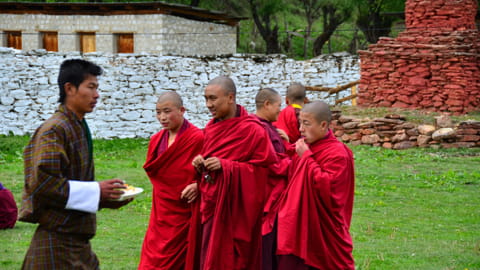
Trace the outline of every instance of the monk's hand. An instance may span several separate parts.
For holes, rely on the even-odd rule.
[[[309,148],[307,144],[305,142],[303,138],[300,139],[296,141],[298,142],[295,143],[295,147],[297,154],[301,157],[304,153],[305,151],[309,150]]]
[[[193,183],[183,188],[185,189],[181,192],[181,196],[180,198],[187,201],[187,203],[191,203],[192,202],[197,198],[198,194],[198,187],[197,183]]]
[[[100,190],[101,194],[100,197],[100,201],[115,200],[120,198],[120,196],[125,192],[121,189],[125,189],[126,187],[123,180],[117,179],[109,179],[111,180],[107,180],[99,182]]]
[[[281,138],[287,141],[288,142],[289,142],[289,138],[287,134],[284,130],[280,129],[277,128],[277,131]]]
[[[204,160],[205,161],[202,155],[198,155],[193,159],[192,164],[196,169],[199,173],[202,173],[204,164]]]
[[[207,158],[203,163],[205,167],[208,171],[212,171],[219,170],[222,168],[220,159],[216,157],[209,157],[211,158]]]

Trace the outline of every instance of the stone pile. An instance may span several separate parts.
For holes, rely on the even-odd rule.
[[[461,0],[457,1],[445,0],[428,1],[424,0],[407,0],[405,12],[407,30],[399,34],[397,38],[381,38],[377,44],[370,45],[368,51],[359,51],[361,62],[361,77],[358,96],[358,105],[376,107],[422,108],[435,111],[450,112],[461,114],[476,110],[480,107],[480,35],[475,25],[475,17],[477,9],[477,0]]]
[[[464,147],[468,148],[473,147],[480,147],[480,121],[467,121],[454,125],[450,119],[444,116],[437,118],[436,125],[423,124],[419,125],[406,121],[405,117],[394,114],[387,115],[382,118],[376,118],[372,119],[366,118],[362,119],[341,115],[336,111],[332,124],[332,128],[336,137],[342,141],[354,145],[368,145],[400,150],[415,147],[432,147],[453,148]]]

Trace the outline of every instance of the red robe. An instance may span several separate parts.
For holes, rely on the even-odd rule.
[[[353,207],[354,187],[354,168],[352,151],[342,143],[337,140],[331,130],[326,137],[310,145],[310,149],[303,154],[301,158],[296,156],[292,164],[289,184],[282,198],[278,218],[278,245],[277,254],[282,255],[292,254],[304,260],[305,264],[320,269],[354,269],[354,262],[352,254],[353,245],[349,231]]]
[[[163,138],[168,137],[168,130],[163,130],[152,136],[148,150],[147,158],[144,168],[153,185],[152,206],[149,224],[142,247],[139,269],[184,269],[187,252],[188,242],[187,237],[192,216],[192,210],[194,206],[180,199],[180,194],[186,186],[194,182],[195,170],[192,164],[193,158],[200,153],[203,143],[203,131],[190,124],[181,134],[178,134],[174,142],[160,154],[158,149]]]
[[[13,228],[15,224],[17,219],[18,209],[16,203],[12,194],[10,190],[4,188],[0,182],[0,229]]]
[[[205,255],[203,269],[206,270],[261,269],[261,228],[264,199],[265,183],[268,171],[266,167],[276,162],[276,156],[267,134],[261,123],[254,117],[249,115],[243,107],[237,105],[237,117],[217,122],[213,120],[209,122],[205,128],[205,141],[202,156],[206,159],[210,157],[218,157],[223,169],[207,173],[213,178],[214,183],[208,183],[204,180],[200,183],[202,223],[212,222],[212,228],[208,242],[208,249],[202,251]]]
[[[289,105],[280,112],[277,122],[274,123],[274,126],[285,131],[287,134],[289,138],[290,143],[294,143],[299,139],[301,135],[299,129],[299,121],[297,115],[298,114],[297,110],[300,110],[290,105]]]

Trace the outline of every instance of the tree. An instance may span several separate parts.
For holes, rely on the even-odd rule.
[[[392,24],[398,18],[385,14],[386,11],[394,11],[398,12],[404,10],[404,1],[400,0],[353,0],[356,4],[357,12],[356,24],[364,34],[366,39],[370,43],[376,43],[380,37],[390,35]]]
[[[322,54],[323,47],[327,41],[329,41],[331,37],[337,28],[349,18],[351,14],[351,9],[347,2],[341,1],[326,1],[321,5],[321,10],[323,21],[323,29],[322,33],[318,36],[316,38],[313,45],[313,55],[316,56]]]
[[[303,45],[304,53],[304,58],[307,58],[308,52],[308,42],[310,38],[312,31],[312,27],[315,22],[316,21],[320,18],[321,14],[321,10],[323,5],[323,1],[313,0],[300,0],[302,3],[304,13],[307,23],[304,36],[304,41]]]
[[[279,30],[278,21],[277,23],[276,17],[283,9],[283,1],[279,0],[248,0],[249,5],[252,17],[255,23],[255,24],[266,44],[266,53],[269,54],[277,53],[281,53],[278,34]]]

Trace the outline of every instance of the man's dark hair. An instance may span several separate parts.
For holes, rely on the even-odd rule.
[[[85,80],[88,75],[99,76],[104,72],[101,67],[91,62],[81,59],[70,59],[63,62],[60,67],[60,71],[58,76],[59,94],[59,98],[58,102],[63,104],[65,101],[66,95],[64,87],[65,83],[69,82],[78,88],[81,83]]]

